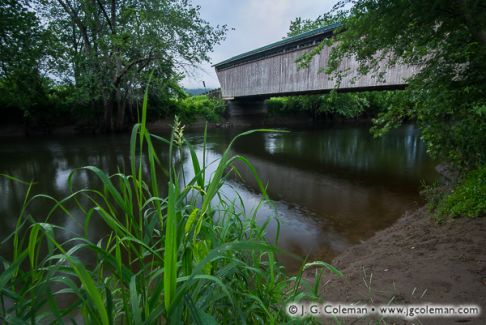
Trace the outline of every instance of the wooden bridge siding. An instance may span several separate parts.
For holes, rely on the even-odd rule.
[[[330,48],[325,47],[320,54],[314,57],[308,68],[298,70],[296,60],[309,49],[298,50],[262,59],[219,71],[217,73],[221,86],[223,97],[241,97],[261,95],[274,95],[284,93],[293,93],[335,89],[335,82],[325,73],[319,73],[320,69],[327,66]],[[372,75],[358,76],[357,70],[358,64],[353,58],[347,58],[341,63],[340,70],[350,69],[351,73],[344,78],[341,83],[340,89],[364,88],[382,86],[399,86],[405,84],[405,79],[416,73],[416,68],[401,65],[384,69],[384,82],[378,82]],[[352,77],[358,77],[353,84]]]

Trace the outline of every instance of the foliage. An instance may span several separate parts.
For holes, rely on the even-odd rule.
[[[194,64],[208,60],[208,53],[225,37],[226,26],[212,26],[200,17],[198,6],[193,6],[188,0],[156,0],[144,1],[96,0],[64,0],[52,1],[46,0],[24,1],[4,0],[1,5],[0,66],[0,82],[2,94],[5,99],[4,107],[19,107],[27,111],[38,105],[37,100],[42,101],[51,90],[39,86],[37,79],[48,85],[52,85],[51,79],[61,86],[71,87],[72,95],[69,102],[77,107],[85,107],[88,112],[84,117],[97,116],[90,121],[107,131],[122,129],[136,119],[147,81],[152,78],[151,95],[162,104],[178,98],[178,83],[182,77],[181,71],[185,71]]]
[[[386,67],[401,63],[419,67],[419,73],[408,81],[407,95],[415,103],[411,109],[404,110],[400,105],[392,105],[377,121],[376,127],[386,129],[398,125],[405,119],[415,118],[420,128],[429,151],[434,157],[445,159],[454,163],[463,170],[473,169],[486,163],[486,140],[484,136],[486,129],[485,109],[486,95],[486,8],[483,2],[474,0],[458,1],[445,0],[404,2],[397,0],[388,1],[382,0],[346,0],[338,3],[338,8],[348,5],[352,5],[342,21],[342,27],[336,31],[327,72],[336,74],[338,78],[347,72],[339,70],[339,64],[343,58],[351,55],[356,57],[360,64],[360,72],[364,74],[372,73],[379,78]],[[302,59],[301,63],[305,65],[310,61],[311,55]]]
[[[180,100],[177,104],[177,113],[183,121],[188,122],[192,122],[199,118],[204,118],[205,120],[214,122],[220,120],[221,115],[224,111],[225,107],[224,101],[219,99],[210,98],[206,95],[199,95],[197,96],[189,96],[184,99]]]
[[[0,3],[0,113],[4,117],[24,115],[29,121],[45,113],[48,109],[48,80],[41,74],[42,64],[42,59],[46,54],[49,35],[41,26],[40,21],[27,6],[28,1],[6,0]],[[49,115],[39,122],[43,124],[49,120]]]
[[[344,19],[346,15],[346,11],[340,5],[336,5],[332,13],[327,13],[320,15],[314,19],[302,19],[301,17],[297,17],[290,22],[289,31],[287,34],[287,37],[291,37],[322,27],[335,23],[340,23]]]
[[[379,113],[386,111],[388,106],[394,103],[400,104],[406,107],[410,103],[407,103],[402,93],[398,91],[350,93],[339,93],[334,91],[326,95],[309,95],[289,97],[279,97],[271,98],[266,101],[270,115],[282,115],[292,113],[303,112],[318,119],[337,117],[349,118],[366,117],[375,116]]]
[[[40,63],[39,61],[45,52],[45,47],[42,45],[45,40],[45,35],[38,18],[33,12],[28,9],[26,1],[10,0],[3,0],[0,4],[0,76],[4,78],[18,71],[26,71],[31,72],[39,68]]]
[[[178,111],[178,103],[188,96],[179,83],[181,80],[181,76],[174,76],[170,78],[157,78],[150,83],[149,87],[149,100],[152,104],[148,111],[148,119],[153,120],[159,118],[173,118]],[[137,99],[131,99],[136,106],[141,106],[141,99],[135,98]]]
[[[101,187],[74,189],[71,175],[68,181],[73,193],[61,200],[42,194],[31,197],[33,183],[26,183],[26,204],[20,213],[16,230],[7,240],[13,244],[12,258],[0,257],[2,272],[0,276],[0,318],[3,322],[62,323],[77,316],[82,317],[85,323],[96,324],[124,323],[129,324],[179,323],[212,324],[278,324],[288,320],[283,307],[287,301],[316,299],[322,272],[327,269],[339,274],[337,270],[322,261],[304,266],[296,276],[288,277],[275,258],[276,249],[265,240],[265,225],[257,225],[254,213],[247,214],[237,203],[220,194],[219,190],[225,180],[238,168],[234,163],[238,161],[253,172],[263,194],[262,204],[268,204],[265,188],[245,157],[231,155],[231,146],[238,137],[265,130],[248,131],[236,137],[223,154],[214,173],[206,176],[206,159],[199,160],[192,146],[184,137],[183,128],[176,118],[170,140],[147,133],[146,125],[147,101],[145,97],[140,124],[134,126],[130,142],[130,173],[109,175],[94,166],[83,167],[81,171],[91,174],[99,179]],[[74,218],[73,210],[83,214],[84,235],[73,234],[69,240],[61,242],[58,235],[69,230],[48,222],[51,216],[60,213],[67,218]],[[53,200],[51,212],[40,221],[29,214],[29,205],[39,200]],[[109,229],[104,237],[94,241],[88,236],[93,218],[102,219]],[[177,160],[186,151],[192,161],[194,178],[185,180],[184,169],[177,168]],[[164,167],[159,159],[154,146],[156,142],[168,146],[169,156],[168,165]],[[166,173],[168,180],[166,198],[160,195],[159,173]],[[302,277],[303,270],[312,266],[316,277],[313,285]],[[142,167],[148,167],[149,174],[142,173]]]
[[[462,216],[472,218],[486,215],[486,166],[470,172],[451,190],[445,190],[441,187],[437,185],[428,187],[425,192],[428,199],[428,206],[435,216],[438,221],[442,221],[448,217],[458,217]]]
[[[276,115],[281,114],[286,112],[288,107],[288,104],[290,97],[273,97],[268,99],[267,99],[265,103],[267,106],[268,110],[268,114],[272,115]]]
[[[70,71],[78,83],[90,89],[93,97],[102,98],[105,108],[104,123],[107,130],[123,127],[126,100],[138,94],[140,98],[150,73],[154,79],[167,80],[177,75],[177,69],[192,64],[208,60],[207,53],[222,40],[226,31],[226,26],[214,28],[199,16],[199,7],[195,7],[185,0],[162,1],[158,0],[144,1],[101,1],[79,0],[72,4],[68,1],[60,0],[58,5],[53,6],[46,2],[53,28],[60,32],[68,26],[78,34],[79,43],[64,43],[71,51],[75,63]]]

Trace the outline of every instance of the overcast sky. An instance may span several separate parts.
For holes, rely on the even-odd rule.
[[[211,62],[203,65],[186,77],[182,83],[185,88],[202,88],[203,79],[209,89],[219,87],[219,82],[211,65],[241,53],[246,52],[279,40],[286,35],[291,21],[294,17],[315,18],[319,15],[330,10],[337,0],[192,0],[193,4],[201,6],[200,12],[202,17],[213,25],[221,25],[225,24],[234,29],[229,31],[225,41],[220,45],[215,47],[214,52],[210,54]]]

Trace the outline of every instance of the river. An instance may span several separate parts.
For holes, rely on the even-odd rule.
[[[351,245],[358,243],[372,236],[376,232],[389,226],[404,213],[423,204],[418,192],[422,182],[430,182],[439,177],[434,169],[435,162],[428,157],[418,130],[412,125],[404,126],[380,138],[373,138],[369,133],[367,125],[348,125],[330,124],[317,128],[293,129],[286,133],[274,132],[254,134],[240,139],[233,148],[232,153],[244,155],[251,161],[264,183],[268,185],[268,194],[275,203],[280,226],[278,246],[303,258],[328,261]],[[69,193],[68,178],[71,171],[82,166],[95,165],[111,173],[129,169],[129,135],[106,136],[69,136],[0,138],[0,173],[6,173],[25,180],[35,180],[33,191],[61,198]],[[4,240],[15,228],[25,192],[24,186],[0,177],[0,238]],[[243,167],[240,172],[245,180],[233,176],[222,190],[230,195],[235,189],[243,200],[249,212],[258,206],[261,199],[256,183]],[[208,162],[218,159],[232,137],[242,130],[231,129],[213,129],[208,132]],[[93,185],[97,180],[86,173],[80,172],[73,177],[73,183],[77,188]],[[191,132],[186,135],[195,145],[198,155],[202,153],[202,132]],[[40,200],[31,207],[37,216],[45,215],[52,203]],[[79,232],[80,226],[69,219],[52,219],[74,233]],[[288,255],[280,254],[280,260],[290,270],[294,270],[300,262]],[[269,206],[262,206],[257,213],[261,223],[273,212]],[[269,239],[275,238],[278,223],[271,221],[267,229]],[[103,237],[105,229],[101,223],[91,236]],[[184,168],[190,170],[190,161],[185,156]],[[10,247],[2,246],[2,255]]]

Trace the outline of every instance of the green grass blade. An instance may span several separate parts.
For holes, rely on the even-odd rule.
[[[175,204],[177,199],[176,194],[176,190],[174,184],[170,183],[169,184],[168,208],[167,215],[164,260],[164,301],[166,310],[170,310],[176,291],[177,267],[177,231],[176,208]]]
[[[131,312],[132,310],[133,322],[136,324],[142,324],[142,314],[139,303],[139,296],[137,292],[136,281],[136,277],[135,275],[131,277],[129,288],[130,296]]]

